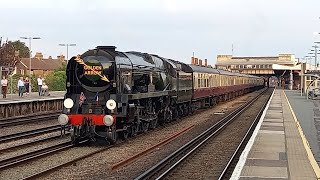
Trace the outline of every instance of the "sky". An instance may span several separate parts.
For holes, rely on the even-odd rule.
[[[320,41],[320,35],[316,35],[315,32],[320,32],[320,0],[314,0],[174,0],[34,0],[0,0],[0,34],[4,39],[17,40],[21,37],[41,37],[41,40],[32,40],[32,52],[42,52],[45,57],[51,56],[55,57],[60,54],[66,54],[66,47],[57,46],[62,43],[73,43],[77,46],[69,48],[69,58],[74,55],[80,54],[99,45],[115,45],[118,51],[137,51],[151,53],[190,64],[192,54],[199,58],[203,59],[207,58],[209,64],[215,64],[217,54],[231,54],[233,45],[233,56],[276,56],[282,53],[291,53],[301,58],[308,54],[315,41]]]

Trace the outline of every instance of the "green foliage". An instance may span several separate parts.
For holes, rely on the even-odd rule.
[[[30,57],[30,54],[29,47],[26,46],[25,43],[18,40],[17,41],[13,41],[12,43],[16,51],[19,51],[19,57],[22,58],[26,58]]]
[[[45,77],[43,78],[45,79],[44,82],[48,85],[49,89],[49,91],[63,91],[65,90],[66,76],[66,67],[64,64],[62,67],[49,74]],[[29,76],[19,74],[14,74],[16,75],[8,76],[8,94],[13,93],[15,94],[18,93],[17,85],[18,81],[21,76],[25,78]],[[39,78],[34,75],[33,74],[31,80],[32,92],[36,92],[38,91],[37,78]]]
[[[32,85],[31,89],[32,87],[31,91],[34,92],[38,92],[38,90],[37,77],[33,74],[31,78],[31,81],[30,80],[29,78],[30,83],[31,82],[31,87]]]
[[[64,91],[65,89],[66,77],[66,73],[65,71],[57,70],[52,73],[48,74],[45,78],[45,82],[46,82],[49,88],[49,91]]]
[[[66,72],[66,68],[67,64],[66,63],[62,63],[62,66],[55,71],[62,71]]]
[[[9,76],[8,79],[8,93],[16,93],[18,92],[17,85],[18,80],[21,75],[20,74],[16,74],[12,76]]]

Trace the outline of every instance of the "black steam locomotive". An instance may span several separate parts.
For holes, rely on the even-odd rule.
[[[68,63],[66,73],[67,77],[66,86],[67,91],[65,96],[63,113],[60,115],[58,120],[61,125],[71,125],[71,136],[74,143],[82,139],[88,139],[94,141],[102,139],[112,143],[116,142],[117,138],[125,139],[129,136],[134,136],[139,133],[155,128],[159,124],[169,122],[177,118],[188,115],[197,109],[203,107],[215,105],[218,101],[226,100],[241,94],[263,87],[264,83],[263,79],[258,77],[247,75],[223,71],[197,65],[188,65],[181,62],[151,54],[136,52],[122,52],[116,51],[114,46],[98,46],[96,49],[90,50],[81,55],[71,58]]]

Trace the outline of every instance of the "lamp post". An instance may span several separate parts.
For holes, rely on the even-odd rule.
[[[316,45],[312,47],[316,48],[315,49],[315,55],[316,67],[316,71],[318,66],[317,59],[317,55],[319,54],[318,50],[319,52],[318,48],[320,47]],[[316,44],[320,44],[320,42],[313,42]]]
[[[67,48],[67,64],[69,60],[68,56],[68,52],[69,46],[76,46],[76,44],[59,44],[59,46],[66,46]]]
[[[29,92],[31,95],[31,88],[32,90],[31,85],[32,79],[31,72],[32,68],[31,67],[31,60],[32,56],[31,52],[32,54],[31,47],[31,40],[36,39],[42,39],[39,37],[19,37],[22,39],[28,39],[29,41],[29,77],[30,75],[29,79],[30,77],[29,86]]]
[[[312,56],[305,56],[307,60],[306,62],[307,64],[310,63],[311,65],[311,59],[314,57]],[[311,54],[313,54],[312,52]],[[309,53],[308,52],[308,54],[309,54]],[[309,61],[310,61],[310,62],[309,63]]]

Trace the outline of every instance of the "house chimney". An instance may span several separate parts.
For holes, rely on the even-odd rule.
[[[199,65],[202,66],[202,61],[203,60],[199,59]]]
[[[204,64],[207,68],[207,60],[206,58],[204,63],[206,64]]]
[[[190,58],[192,59],[191,62],[192,65],[195,64],[195,58],[194,57]]]
[[[61,56],[57,56],[57,59],[61,61],[64,61],[65,60],[65,56],[63,55],[59,55]]]
[[[44,59],[43,58],[43,56],[41,52],[36,52],[35,57],[36,58],[40,60]]]
[[[195,65],[198,65],[198,58],[195,58]]]

